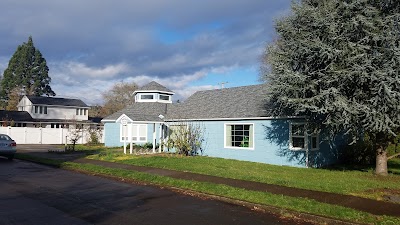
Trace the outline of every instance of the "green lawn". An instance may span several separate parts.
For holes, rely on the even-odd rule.
[[[205,157],[184,157],[173,155],[154,156],[150,155],[142,156],[122,155],[119,149],[103,150],[98,154],[87,156],[90,158],[121,162],[123,163],[173,169],[247,180],[257,181],[318,190],[323,190],[341,193],[361,192],[367,190],[387,187],[398,190],[400,182],[399,176],[393,175],[383,178],[374,176],[371,172],[345,171],[333,171],[318,169],[303,169],[239,161]],[[290,210],[355,222],[371,224],[400,224],[400,218],[384,216],[378,216],[339,206],[319,202],[311,199],[290,197],[262,192],[246,190],[225,185],[177,179],[128,170],[104,167],[93,165],[75,163],[37,157],[26,154],[16,154],[17,158],[38,162],[68,169],[118,178],[127,181],[136,181],[167,187],[174,187],[182,189],[240,200],[247,202],[277,207],[281,209]],[[399,165],[400,160],[393,160],[390,165],[395,167]],[[344,185],[349,190],[343,191],[338,187]],[[91,147],[89,153],[100,152]],[[287,216],[294,216],[290,213],[282,211]],[[331,185],[321,185],[327,181]]]
[[[389,161],[388,165],[390,172],[392,172],[394,174],[400,175],[400,158],[395,158],[397,159],[393,159]]]
[[[198,173],[230,178],[254,181],[300,188],[337,193],[354,195],[377,199],[383,194],[382,191],[388,191],[393,190],[396,192],[400,191],[400,176],[395,174],[400,174],[400,159],[390,161],[389,165],[393,173],[386,177],[382,177],[374,175],[372,169],[366,171],[346,170],[342,170],[312,169],[270,165],[266,164],[216,158],[206,157],[183,157],[172,154],[168,155],[144,156],[125,155],[114,151],[109,151],[106,153],[89,156],[89,158],[116,162],[133,165],[146,166]]]

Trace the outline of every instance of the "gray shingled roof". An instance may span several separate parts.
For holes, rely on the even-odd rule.
[[[20,122],[25,121],[33,121],[33,119],[29,113],[25,111],[14,111],[0,110],[0,121],[16,121]]]
[[[106,120],[117,120],[122,114],[126,114],[130,118],[135,121],[161,121],[158,116],[161,114],[164,115],[166,120],[183,119],[216,119],[243,118],[266,117],[271,116],[266,109],[265,101],[267,94],[267,84],[261,84],[259,85],[255,85],[238,87],[212,90],[202,91],[196,92],[183,103],[178,104],[174,104],[150,102],[137,102],[130,106],[103,119]]]
[[[78,99],[58,98],[53,97],[33,96],[27,96],[28,99],[35,105],[48,105],[67,106],[87,107],[88,107],[82,100]]]
[[[136,91],[136,92],[145,91],[153,91],[168,92],[173,93],[173,92],[164,86],[154,81],[151,82],[143,86],[137,90]]]
[[[269,116],[265,107],[265,101],[267,94],[267,84],[262,84],[260,85],[255,85],[238,87],[212,90],[202,91],[196,92],[183,103],[176,105],[169,110],[168,113],[167,119],[205,119],[228,118],[241,118],[264,117]]]
[[[159,114],[166,115],[167,111],[167,108],[172,104],[153,102],[135,102],[135,103],[122,110],[119,111],[103,119],[106,120],[116,120],[123,114],[127,115],[129,118],[135,121],[163,121],[159,118]]]

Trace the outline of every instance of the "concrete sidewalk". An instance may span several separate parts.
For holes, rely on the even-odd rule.
[[[348,195],[344,195],[332,193],[295,188],[270,184],[226,178],[219,177],[194,173],[149,167],[129,165],[125,164],[83,158],[84,155],[75,153],[67,154],[60,154],[41,152],[23,151],[19,151],[19,152],[32,155],[38,157],[62,160],[67,161],[72,161],[78,163],[98,165],[105,167],[132,170],[157,175],[165,176],[178,179],[190,180],[228,185],[233,187],[247,189],[247,190],[267,192],[274,194],[312,199],[324,203],[342,206],[376,215],[383,215],[400,217],[400,204],[369,199]]]
[[[98,165],[113,168],[118,168],[142,172],[174,178],[188,180],[221,184],[244,189],[256,191],[263,191],[275,194],[313,199],[320,202],[347,207],[377,215],[384,215],[400,217],[400,204],[398,204],[346,195],[315,191],[268,184],[256,182],[232,179],[186,172],[148,167],[128,165],[124,164],[82,158],[75,160],[73,162]]]

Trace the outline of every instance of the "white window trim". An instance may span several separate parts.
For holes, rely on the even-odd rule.
[[[255,138],[254,132],[255,130],[255,124],[253,123],[224,123],[224,148],[228,149],[249,150],[254,150],[255,148],[256,143]],[[227,135],[226,127],[231,125],[252,125],[253,129],[252,135],[253,141],[253,146],[251,147],[244,147],[228,146],[226,145],[227,139],[226,141]]]
[[[158,101],[161,102],[169,102],[167,103],[171,102],[171,96],[170,95],[162,94],[158,94]],[[161,99],[161,96],[167,96],[168,98],[168,100],[165,100]]]
[[[148,128],[147,124],[134,124],[130,123],[125,126],[121,124],[120,125],[120,142],[124,142],[123,137],[124,132],[126,132],[126,137],[132,136],[133,138],[132,133],[133,125],[137,125],[137,133],[138,135],[136,136],[137,140],[136,141],[132,141],[134,143],[147,143],[148,141]],[[140,132],[140,127],[143,126],[145,127],[145,140],[140,140],[140,137],[142,136],[139,136]],[[132,140],[126,140],[126,143],[130,143],[131,141]],[[122,130],[125,129],[125,131]]]
[[[305,129],[304,135],[300,136],[301,135],[297,135],[293,136],[292,133],[292,125],[306,125],[306,123],[304,122],[290,122],[289,125],[289,149],[295,151],[303,151],[307,150],[307,149],[311,151],[316,151],[320,149],[319,140],[319,134],[316,134],[308,135],[306,130]],[[298,138],[304,137],[304,148],[294,147],[293,148],[293,144],[292,139],[294,137],[300,137]],[[316,148],[312,148],[308,149],[309,148],[309,141],[312,141],[312,138],[314,137],[317,139],[316,142],[317,145]]]
[[[306,123],[302,122],[290,122],[289,127],[289,149],[295,151],[302,151],[307,149],[308,147],[308,142],[306,133],[305,131],[303,135],[297,135],[293,136],[292,133],[292,126],[295,125],[306,125]],[[297,137],[299,138],[304,137],[304,148],[297,147],[293,147],[293,137]]]
[[[157,101],[156,96],[154,93],[139,93],[138,96],[138,100],[136,101],[141,102],[155,102]],[[153,99],[142,99],[143,94],[144,95],[152,95],[153,97]]]

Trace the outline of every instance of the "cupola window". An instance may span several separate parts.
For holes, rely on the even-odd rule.
[[[154,99],[154,95],[150,94],[142,94],[141,97],[142,100],[150,100]]]

